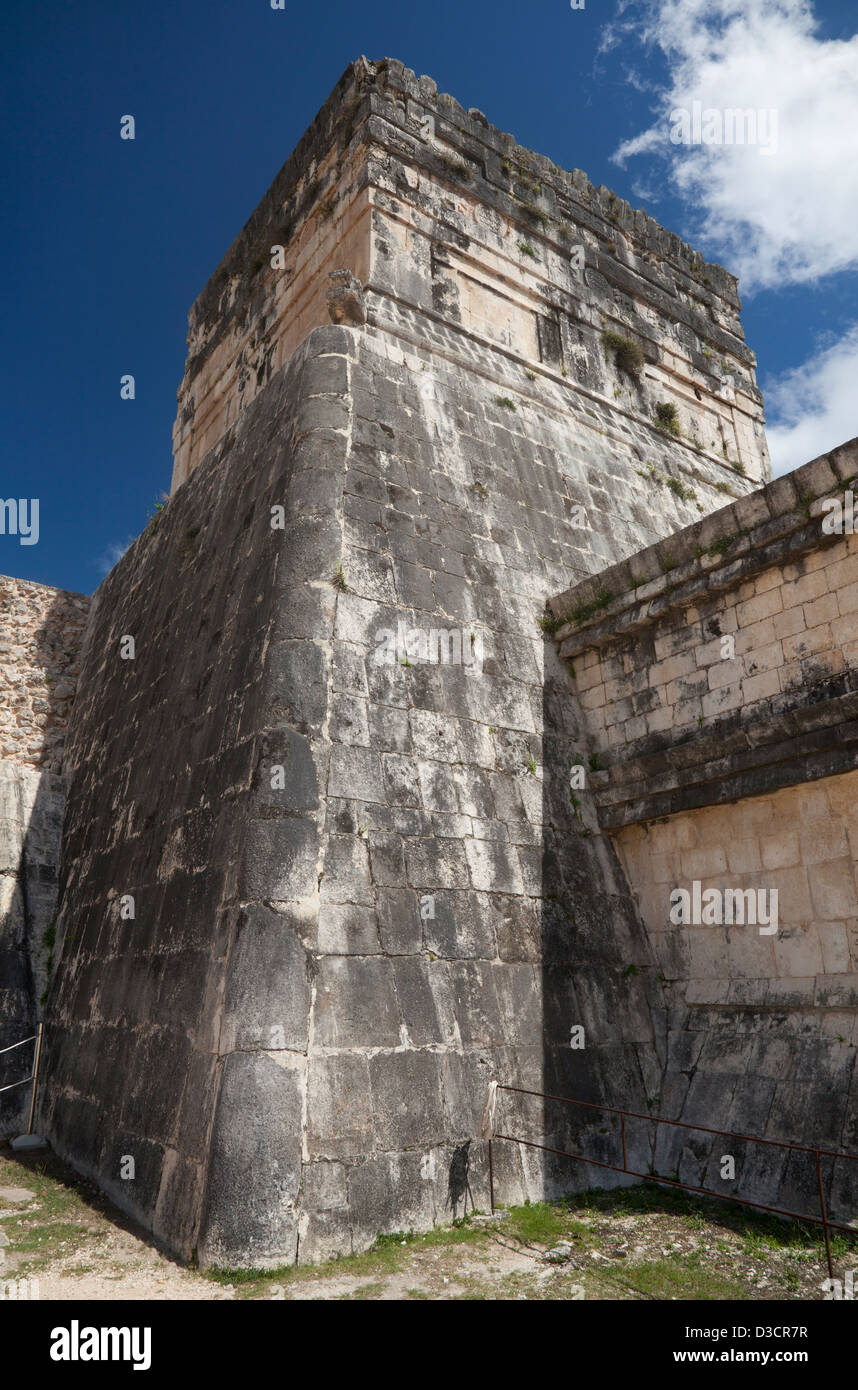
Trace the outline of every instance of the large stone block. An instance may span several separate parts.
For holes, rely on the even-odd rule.
[[[310,990],[307,954],[287,913],[276,913],[260,904],[253,904],[244,910],[240,917],[233,945],[224,1004],[220,1043],[224,1051],[283,1050],[306,1052],[307,1046]]]
[[[380,1052],[371,1057],[369,1063],[372,1099],[374,1131],[378,1147],[385,1150],[430,1145],[439,1141],[446,1129],[440,1073],[437,1058],[433,1053],[420,1051]]]
[[[200,1251],[203,1261],[229,1266],[238,1263],[260,1268],[289,1262],[295,1259],[297,1232],[297,1201],[301,1176],[301,1126],[304,1080],[300,1070],[283,1067],[260,1053],[231,1053],[225,1059],[219,1087],[212,1139],[206,1203],[200,1235]]]
[[[343,1048],[396,1046],[400,1041],[400,1014],[393,982],[393,967],[391,962],[379,957],[361,958],[339,956],[320,959],[318,966],[314,1019],[314,1041],[318,1046]]]

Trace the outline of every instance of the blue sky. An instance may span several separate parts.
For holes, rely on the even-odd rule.
[[[0,496],[40,498],[40,542],[23,547],[16,536],[0,535],[0,572],[90,593],[169,486],[175,395],[184,368],[186,311],[350,60],[395,56],[531,148],[612,188],[742,276],[745,334],[758,356],[776,468],[792,467],[858,433],[858,306],[858,15],[854,0],[588,0],[582,11],[561,0],[527,6],[502,0],[408,6],[397,0],[272,7],[269,0],[182,0],[144,5],[117,0],[42,8],[24,0],[4,0],[3,92],[6,211],[1,234],[7,308],[3,323],[5,392]],[[664,136],[669,111],[699,98],[707,105],[779,110],[778,151],[673,146]],[[120,401],[119,380],[128,371],[136,378],[136,400]],[[135,115],[136,141],[119,140],[120,116]]]

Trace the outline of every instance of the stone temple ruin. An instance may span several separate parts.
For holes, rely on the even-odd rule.
[[[858,556],[853,535],[825,531],[822,521],[858,472],[858,441],[772,483],[753,357],[743,338],[735,278],[610,193],[530,152],[396,61],[352,63],[192,307],[175,431],[172,496],[92,598],[2,580],[2,1047],[45,1023],[37,1123],[57,1150],[181,1256],[224,1265],[273,1265],[367,1248],[379,1231],[428,1228],[489,1197],[480,1119],[490,1081],[773,1138],[858,1150],[854,1067],[858,994],[858,622]],[[733,1184],[718,1177],[723,1140],[639,1121],[627,1127],[631,1167],[814,1212],[816,1175],[799,1154],[743,1145]],[[618,1132],[609,1115],[501,1092],[504,1132],[616,1163]],[[618,1180],[610,1171],[497,1140],[493,1181],[502,1203]],[[778,929],[670,920],[672,892],[779,891]],[[852,1219],[855,1174],[830,1158],[823,1176],[834,1219]],[[21,1127],[24,1088],[1,1094],[3,1133]]]

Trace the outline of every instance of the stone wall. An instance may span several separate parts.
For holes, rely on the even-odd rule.
[[[852,772],[729,805],[705,807],[682,815],[622,828],[615,840],[651,932],[657,960],[667,979],[678,982],[688,1005],[730,1004],[774,1008],[815,1006],[818,1017],[814,1031],[847,1048],[858,1042],[858,899],[855,874],[858,855],[858,773]],[[669,921],[669,891],[697,879],[705,890],[711,887],[760,888],[778,891],[780,931],[770,935],[749,929],[701,925],[673,927]],[[847,1139],[840,1134],[841,1123],[828,1098],[824,1140],[855,1149],[858,1117],[854,1115]],[[779,1073],[785,1085],[790,1078],[791,1067]],[[743,1059],[742,1069],[753,1064],[750,1054]]]
[[[656,1037],[647,990],[621,974],[644,946],[608,843],[581,835],[568,796],[568,765],[577,759],[577,726],[563,693],[566,680],[538,626],[552,574],[597,565],[607,542],[598,530],[562,520],[574,498],[597,510],[596,490],[613,483],[582,464],[587,438],[548,383],[526,385],[506,356],[471,346],[463,361],[461,338],[436,326],[423,335],[412,318],[405,338],[374,330],[352,331],[343,367],[348,369],[342,551],[329,557],[348,587],[337,597],[330,693],[317,730],[329,747],[324,857],[310,1049],[304,1174],[312,1192],[336,1173],[336,1197],[303,1215],[301,1254],[310,1258],[368,1244],[375,1231],[448,1219],[454,1154],[475,1137],[488,1080],[597,1098],[621,1087],[644,1103],[657,1074]],[[568,1165],[547,1173],[527,1150],[498,1146],[496,1179],[502,1198],[538,1197],[576,1180]],[[531,1136],[580,1133],[564,1116],[504,1097],[507,1123]],[[629,456],[616,449],[614,493],[628,499],[618,519],[618,537],[641,525]],[[439,661],[431,633],[455,634],[472,662]],[[470,1181],[481,1205],[486,1199],[484,1146],[472,1146]],[[591,1050],[575,1056],[568,1043],[575,1022],[587,1027]],[[605,893],[597,898],[585,887],[598,873]]]
[[[671,1006],[666,1068],[661,1088],[660,1113],[684,1121],[839,1151],[858,1152],[858,1087],[855,1070],[858,1047],[858,898],[856,880],[858,771],[721,806],[710,806],[620,830],[614,839],[644,920]],[[816,1216],[819,1210],[813,1157],[695,1133],[663,1129],[657,1149],[657,1170],[685,1181]],[[669,916],[672,889],[692,890],[696,881],[704,894],[710,889],[778,893],[778,930],[764,935],[755,925],[672,925]],[[822,1161],[826,1198],[833,1220],[852,1222],[858,1193],[855,1162]],[[719,1159],[726,1151],[737,1158],[735,1181],[723,1181]]]
[[[575,687],[603,765],[591,780],[603,824],[612,826],[824,775],[854,766],[858,677],[858,545],[849,526],[838,534],[825,519],[844,504],[858,478],[858,442],[852,441],[590,580],[551,600],[561,656],[574,673]]]
[[[10,1047],[33,1035],[40,1017],[50,966],[54,910],[56,899],[65,780],[59,775],[4,761],[0,763],[0,1049]],[[31,1088],[23,1084],[0,1094],[0,1138],[21,1132],[29,1111]],[[29,1042],[0,1056],[0,1086],[11,1086],[32,1074],[35,1045]]]
[[[742,473],[756,480],[769,476],[761,397],[754,376],[755,359],[743,340],[736,279],[602,187],[519,146],[515,140],[392,59],[371,64],[361,59],[349,68],[201,294],[189,314],[189,353],[174,434],[174,490],[312,329],[326,322],[325,272],[345,266],[367,287],[370,311],[384,319],[404,308],[503,351],[572,392],[609,405],[618,430],[655,439],[654,412],[658,405],[676,408],[674,456],[690,487],[699,464],[705,476],[719,476],[726,491],[743,492]],[[605,333],[630,338],[640,357],[627,370]]]
[[[61,772],[63,748],[78,672],[78,661],[89,605],[88,597],[0,575],[0,757],[17,764]]]
[[[564,677],[538,627],[555,555],[586,566],[590,533],[558,522],[529,499],[522,479],[541,467],[561,493],[570,437],[561,413],[510,413],[492,399],[466,400],[460,372],[440,358],[430,379],[417,359],[379,333],[331,327],[313,332],[110,575],[96,596],[69,754],[71,777],[59,922],[63,950],[51,1000],[41,1117],[56,1147],[180,1252],[216,1262],[268,1263],[366,1247],[379,1229],[432,1225],[464,1199],[452,1179],[477,1132],[488,1079],[558,1087],[571,1058],[580,1088],[593,1097],[623,1090],[644,1099],[659,1072],[648,985],[623,975],[630,954],[648,951],[609,845],[597,832],[569,847],[561,828],[572,815],[559,767],[575,757],[575,731],[559,689]],[[377,662],[379,631],[399,624],[483,636],[480,665]],[[532,1197],[570,1181],[508,1147],[496,1163],[499,1192]],[[529,1134],[571,1132],[531,1107],[520,1116]],[[576,1021],[592,1028],[593,1050],[574,1058],[567,1041]],[[484,1153],[474,1146],[469,1183],[485,1202]],[[119,660],[121,637],[135,636],[135,660]],[[119,1178],[121,1156],[135,1157],[134,1181]],[[607,886],[602,900],[586,892],[597,871]],[[570,461],[570,475],[584,496],[588,475]],[[118,915],[124,895],[134,895],[135,920]],[[283,505],[285,530],[271,529],[272,507]],[[573,921],[560,896],[565,890],[578,899]]]
[[[185,1256],[193,1254],[211,1190],[229,1211],[233,1179],[255,1204],[257,1178],[272,1183],[278,1202],[266,1232],[273,1248],[294,1254],[294,1199],[300,1174],[301,1129],[293,1048],[307,1029],[307,972],[294,921],[277,919],[269,903],[315,829],[301,740],[274,733],[276,697],[263,677],[283,654],[283,634],[303,635],[329,603],[325,592],[302,582],[317,577],[314,518],[312,436],[301,391],[306,355],[300,351],[269,385],[261,401],[134,543],[97,591],[85,645],[68,758],[70,777],[58,922],[59,960],[48,1005],[40,1118],[57,1151],[93,1177],[118,1202]],[[283,819],[276,818],[264,781],[270,741],[290,767]],[[274,992],[275,1051],[256,1058],[248,1040],[268,988]],[[236,1087],[235,1107],[258,1104],[251,1131],[238,1131],[239,1173],[223,1176],[224,1153],[234,1139],[229,1106]],[[259,949],[265,959],[261,974],[248,981],[245,962]],[[285,504],[286,529],[271,529],[271,506]],[[303,670],[300,689],[311,704],[320,693]],[[244,1254],[253,1256],[259,1238],[249,1223]],[[134,1159],[134,1176],[123,1173],[123,1156]]]
[[[51,998],[42,1117],[58,1149],[181,1253],[219,1264],[274,1264],[367,1248],[379,1230],[424,1229],[488,1198],[479,1120],[489,1080],[652,1110],[664,1070],[667,1017],[653,952],[608,834],[569,794],[571,769],[582,761],[582,716],[545,628],[545,601],[559,586],[597,573],[747,491],[768,470],[752,358],[741,336],[734,279],[607,194],[527,152],[396,63],[353,65],[192,310],[188,367],[180,392],[173,497],[97,592],[69,749],[71,778],[60,913],[63,951]],[[504,1095],[505,1129],[604,1158],[618,1150],[611,1124]],[[495,1173],[500,1200],[521,1200],[600,1180],[606,1171],[498,1144]],[[365,284],[355,326],[319,326],[336,257]],[[642,361],[625,372],[607,329],[632,334]],[[654,1156],[647,1128],[630,1138],[632,1160],[645,1171]],[[265,254],[282,242],[295,279],[278,278]],[[677,432],[653,419],[657,402],[677,405]],[[134,661],[119,659],[122,636],[136,638]],[[711,357],[738,379],[729,396]],[[586,252],[575,274],[569,255],[579,235]],[[135,1157],[135,1178],[120,1177],[122,1156]]]
[[[65,786],[61,772],[64,743],[78,674],[78,660],[89,603],[87,597],[3,576],[0,580],[0,868],[0,1050],[31,1036],[42,1013],[42,998],[47,983],[60,856],[60,838]],[[0,1137],[19,1132],[27,1119],[31,1087],[16,1084],[14,1089],[0,1093]],[[35,1047],[30,1043],[0,1055],[0,1087],[13,1085],[31,1074]]]
[[[858,785],[858,545],[848,515],[858,474],[858,441],[852,441],[650,549],[553,600],[560,652],[573,672],[592,758],[587,799],[612,835],[646,926],[670,1012],[661,1111],[671,1118],[839,1150],[858,1150],[858,1089],[854,1080],[858,1025],[858,900],[855,801]],[[720,1178],[720,1156],[733,1142],[665,1129],[658,1151],[659,1172],[678,1171],[682,1179],[814,1214],[818,1201],[812,1157],[741,1144],[735,1184]],[[853,1219],[857,1165],[825,1159],[823,1176],[830,1206],[843,1221]],[[678,916],[678,890],[692,895],[699,892],[698,919]],[[713,915],[727,893],[742,894],[742,915]],[[751,895],[766,917],[748,922]]]

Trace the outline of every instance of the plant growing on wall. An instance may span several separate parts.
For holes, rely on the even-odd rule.
[[[677,408],[673,403],[661,402],[655,405],[654,416],[656,424],[664,431],[678,437],[680,433],[679,421]]]
[[[606,351],[606,355],[613,351],[615,362],[618,368],[636,380],[639,378],[645,362],[644,354],[638,343],[628,337],[611,330],[605,330],[602,334],[602,341]]]

